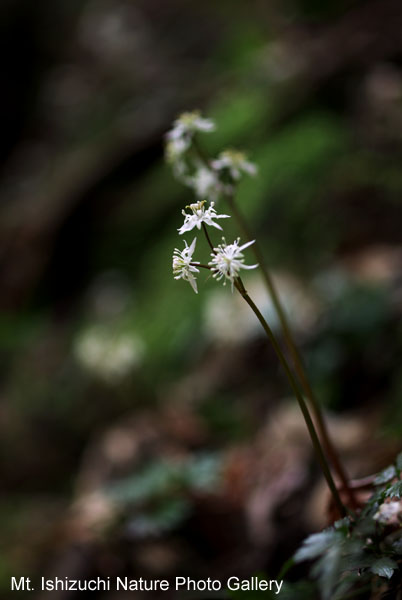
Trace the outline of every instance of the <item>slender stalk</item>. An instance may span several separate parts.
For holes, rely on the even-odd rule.
[[[326,480],[340,514],[342,516],[346,516],[346,510],[341,500],[325,456],[323,451],[307,406],[297,384],[286,358],[281,349],[270,327],[256,305],[249,296],[239,276],[234,282],[236,288],[255,314],[260,322],[270,341],[285,371],[286,375],[293,390],[302,412],[316,453]],[[204,222],[201,224],[208,243],[213,253],[215,253],[214,247]]]
[[[285,356],[282,351],[271,329],[258,308],[248,294],[240,278],[235,281],[235,286],[243,298],[251,308],[258,319],[273,347],[284,370],[298,402],[311,438],[313,445],[321,466],[324,475],[333,497],[335,503],[342,517],[346,515],[346,510],[342,502],[338,491],[333,479],[323,451],[307,406]]]
[[[336,450],[329,435],[320,405],[314,394],[306,373],[300,353],[293,339],[285,312],[283,308],[271,276],[265,263],[263,254],[256,240],[251,249],[257,259],[267,288],[280,322],[285,342],[292,359],[296,373],[312,409],[324,448],[342,485],[348,496],[351,506],[356,508],[358,504],[349,483],[349,479],[340,461]],[[236,205],[233,193],[225,191],[225,196],[243,234],[247,241],[251,241],[253,237],[246,221]],[[208,159],[198,142],[197,138],[193,138],[193,146],[199,158],[207,168],[210,168]]]
[[[264,262],[264,258],[258,242],[256,240],[251,248],[259,264],[264,279],[275,309],[279,318],[286,345],[292,358],[295,370],[312,409],[325,450],[348,496],[352,507],[356,508],[357,502],[354,494],[349,484],[349,479],[340,461],[337,453],[330,438],[324,419],[321,408],[314,394],[306,374],[301,355],[297,348],[290,330],[289,324],[274,284],[269,272]],[[230,207],[247,241],[253,239],[253,237],[243,216],[239,210],[236,204],[232,193],[226,193],[226,197]]]
[[[211,240],[206,226],[205,223],[202,223],[202,227],[208,243],[213,253],[215,252],[214,249],[214,247]]]

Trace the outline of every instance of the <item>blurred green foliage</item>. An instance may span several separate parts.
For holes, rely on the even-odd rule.
[[[141,471],[109,486],[106,492],[117,504],[120,510],[127,511],[125,528],[128,533],[137,536],[158,535],[176,528],[191,514],[192,505],[191,494],[213,492],[219,484],[219,477],[221,462],[219,455],[205,454],[178,461],[161,459],[147,465]]]

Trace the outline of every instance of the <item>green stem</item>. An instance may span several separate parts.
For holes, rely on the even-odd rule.
[[[274,284],[269,272],[264,262],[264,258],[258,242],[256,240],[251,248],[259,264],[264,279],[275,309],[279,318],[286,345],[291,355],[295,370],[304,391],[310,403],[324,447],[333,466],[341,482],[343,487],[347,493],[352,507],[356,508],[357,504],[354,494],[349,484],[349,479],[345,472],[328,432],[319,403],[316,398],[307,377],[301,356],[293,339],[287,319]],[[226,193],[226,198],[243,234],[247,241],[254,239],[243,216],[239,210],[236,204],[232,193]]]
[[[271,329],[262,314],[248,294],[239,276],[234,282],[236,288],[256,315],[274,348],[275,351],[285,371],[287,377],[297,399],[303,415],[315,450],[324,475],[334,499],[335,504],[337,507],[341,516],[346,516],[346,510],[341,500],[326,459],[324,454],[312,420],[309,411],[295,379],[287,361]],[[201,224],[208,243],[213,253],[215,253],[214,247],[204,222]]]
[[[267,267],[266,267],[263,254],[257,241],[256,240],[251,249],[254,253],[260,267],[267,288],[276,312],[279,318],[285,342],[291,356],[295,370],[305,394],[308,399],[326,452],[342,484],[343,488],[348,495],[351,506],[357,508],[357,502],[353,491],[350,486],[348,477],[340,461],[336,450],[329,435],[320,405],[314,394],[306,373],[301,356],[293,339],[287,319],[276,289]],[[225,196],[243,234],[247,241],[254,239],[250,231],[247,223],[237,206],[232,192],[225,192]],[[198,157],[204,164],[208,168],[210,168],[209,161],[198,142],[196,136],[193,140],[193,145]]]
[[[338,491],[333,479],[312,420],[303,396],[300,391],[289,365],[271,329],[260,311],[248,294],[240,278],[235,281],[235,286],[241,295],[253,311],[260,322],[272,345],[284,370],[298,402],[308,429],[312,442],[324,475],[333,497],[335,503],[342,517],[346,515],[346,510],[342,502]]]
[[[210,246],[212,253],[216,254],[215,253],[214,247],[211,240],[206,226],[204,222],[202,222],[202,225],[203,231],[206,237],[208,244]]]

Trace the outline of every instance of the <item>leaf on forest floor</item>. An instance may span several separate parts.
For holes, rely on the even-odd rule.
[[[391,465],[379,473],[376,477],[374,481],[374,485],[381,485],[390,481],[396,476],[396,471],[395,466]]]
[[[373,563],[370,568],[371,572],[382,577],[389,579],[393,576],[394,570],[398,568],[398,566],[396,562],[390,558],[386,557],[382,557]]]

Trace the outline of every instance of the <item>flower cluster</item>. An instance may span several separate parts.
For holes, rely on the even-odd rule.
[[[212,120],[203,118],[198,111],[183,113],[173,124],[172,129],[167,133],[166,154],[167,161],[172,164],[175,174],[182,182],[191,187],[199,200],[189,205],[182,211],[184,221],[178,232],[182,235],[196,228],[200,231],[202,227],[208,226],[223,230],[217,220],[229,218],[227,214],[218,214],[214,207],[219,195],[227,192],[234,182],[238,181],[243,172],[253,176],[256,172],[256,167],[246,159],[245,155],[239,152],[229,150],[221,153],[216,160],[209,161],[203,157],[193,138],[199,132],[211,132],[216,128]],[[184,250],[174,249],[172,264],[174,278],[189,282],[193,290],[198,293],[196,278],[200,266],[210,269],[214,278],[219,281],[223,279],[225,284],[228,279],[233,287],[242,269],[255,269],[258,265],[247,266],[244,262],[243,251],[255,242],[250,241],[240,246],[240,238],[228,245],[223,237],[223,244],[214,248],[208,265],[202,265],[193,259],[196,243],[195,237],[190,246],[185,242]],[[188,152],[192,148],[195,152]]]
[[[167,135],[169,140],[180,139],[185,139],[191,137],[191,135],[198,131],[203,132],[209,132],[215,130],[215,125],[213,120],[202,117],[199,111],[184,112],[173,122],[173,127]]]
[[[185,155],[190,148],[194,134],[198,132],[209,132],[214,131],[215,126],[212,120],[201,117],[199,111],[193,111],[184,113],[174,121],[172,129],[166,135],[166,145],[165,154],[167,162],[173,165],[174,172],[179,179],[183,177],[188,184],[189,179],[185,178],[186,173],[188,169],[185,160]]]
[[[231,244],[227,244],[223,237],[223,243],[214,248],[211,255],[212,259],[207,265],[201,265],[211,270],[214,278],[220,281],[223,277],[225,286],[227,280],[231,281],[233,291],[234,284],[240,273],[240,269],[255,269],[258,265],[245,265],[243,251],[254,243],[254,241],[250,241],[240,246],[240,237]],[[185,240],[185,248],[181,251],[177,248],[174,250],[172,263],[174,279],[182,279],[189,282],[194,291],[198,293],[195,273],[200,273],[197,265],[201,264],[193,259],[196,243],[195,237],[189,247]],[[206,201],[201,201],[186,207],[192,210],[191,214],[182,211],[185,218],[183,226],[177,231],[182,234],[196,227],[200,229],[203,224],[211,226],[221,230],[221,226],[214,221],[216,219],[229,217],[229,215],[221,215],[216,213],[213,202],[206,208]]]
[[[202,117],[199,111],[185,112],[175,120],[172,128],[166,135],[166,141],[165,154],[167,162],[172,166],[175,176],[183,183],[193,189],[197,197],[201,199],[206,198],[210,201],[215,201],[223,194],[232,192],[232,183],[238,182],[243,174],[254,175],[258,172],[255,165],[249,161],[243,153],[233,150],[227,150],[223,152],[214,160],[208,160],[202,155],[194,138],[198,133],[210,133],[216,129],[213,120]]]

